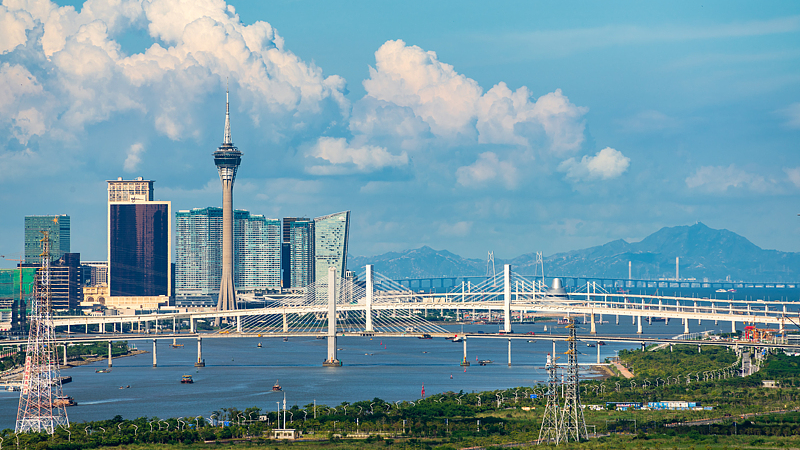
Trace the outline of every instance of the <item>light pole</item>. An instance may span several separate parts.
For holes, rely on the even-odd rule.
[[[276,402],[277,406],[277,413],[276,418],[277,428],[280,429],[280,402]]]

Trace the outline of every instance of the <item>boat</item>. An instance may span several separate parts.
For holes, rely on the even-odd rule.
[[[597,345],[601,346],[606,345],[604,341],[599,341],[598,340]]]
[[[107,369],[98,369],[94,372],[99,373],[108,373],[112,371],[113,370],[109,368]]]
[[[418,337],[418,339],[432,339],[432,336],[429,334],[425,333]]]
[[[7,391],[13,392],[17,392],[21,391],[21,386],[13,385],[8,385],[6,388]]]
[[[461,342],[463,341],[463,337],[459,336],[457,336],[452,339],[452,342]]]
[[[731,293],[735,293],[737,292],[736,289],[728,289],[727,293],[728,292]]]
[[[257,345],[258,348],[262,348],[262,344],[260,341]]]
[[[492,360],[479,360],[478,362],[480,366],[484,366],[493,362]]]
[[[130,385],[126,385],[128,386],[120,386],[119,389],[125,389],[130,388]]]
[[[60,379],[61,384],[72,382],[72,377],[70,376],[61,376]]]
[[[175,348],[180,348],[184,347],[184,344],[172,343],[174,344],[170,344],[170,347]]]
[[[183,384],[193,384],[193,380],[191,375],[183,375],[180,382]]]
[[[721,293],[726,293],[729,292],[725,289],[718,289],[714,292]]]
[[[275,391],[281,391],[282,389],[282,387],[278,384],[278,380],[275,381],[277,382],[273,385],[272,390]]]
[[[284,337],[283,340],[283,342],[288,342],[289,338],[288,340],[288,337]]]
[[[53,400],[53,406],[59,407],[76,406],[77,402],[71,397],[67,396],[60,396]]]
[[[565,318],[558,319],[557,324],[560,325],[566,325],[571,323],[571,319],[567,317],[563,317]]]
[[[592,343],[587,343],[587,345],[586,343],[587,347],[596,347],[596,344]]]
[[[326,339],[326,336],[316,336],[315,339],[319,340]]]

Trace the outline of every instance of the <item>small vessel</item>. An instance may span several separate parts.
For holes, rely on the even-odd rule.
[[[429,334],[425,333],[418,337],[420,339],[432,339],[432,336]]]
[[[570,323],[570,318],[566,317],[564,318],[558,319],[557,324],[562,325],[566,325]]]
[[[193,380],[191,375],[183,375],[180,382],[183,384],[193,384]]]
[[[262,348],[262,344],[260,341],[257,345],[258,348]]]
[[[12,392],[16,392],[21,391],[21,387],[20,386],[12,385],[8,385],[6,389],[8,391]]]
[[[107,369],[98,369],[94,372],[99,373],[108,373],[112,371],[113,370],[109,368]]]
[[[592,343],[587,343],[587,345],[586,343],[587,347],[596,347],[596,344]]]
[[[272,389],[274,391],[281,391],[282,389],[282,388],[279,384],[277,379],[276,382],[273,386]]]
[[[61,384],[72,382],[72,377],[70,376],[61,376],[60,379]]]
[[[77,402],[71,397],[67,396],[58,396],[60,397],[56,397],[53,401],[53,406],[59,407],[76,406]]]
[[[606,345],[604,341],[599,341],[598,340],[597,345],[601,346]]]
[[[174,344],[170,344],[170,347],[175,348],[180,348],[184,347],[184,344],[172,343]]]
[[[492,363],[492,360],[479,360],[478,362],[480,366],[484,366],[488,364]]]
[[[130,388],[130,385],[125,385],[127,386],[120,386],[119,389],[126,389]]]
[[[288,340],[288,337],[284,337],[283,340],[283,342],[288,342],[289,338]]]
[[[720,288],[722,289],[718,289],[714,292],[721,293],[725,293],[729,292],[725,289],[724,289]]]

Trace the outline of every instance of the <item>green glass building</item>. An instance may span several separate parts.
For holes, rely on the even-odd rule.
[[[326,283],[328,267],[335,267],[337,276],[343,278],[347,269],[346,259],[349,234],[349,221],[350,211],[341,212],[320,217],[314,219],[314,271],[317,279],[324,278]]]
[[[61,215],[41,215],[25,216],[25,246],[24,251],[26,264],[41,264],[41,240],[43,235],[41,231],[49,231],[51,260],[54,261],[60,258],[66,253],[70,253],[70,216],[63,214]]]

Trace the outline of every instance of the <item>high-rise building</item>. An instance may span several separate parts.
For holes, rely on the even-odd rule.
[[[108,226],[108,283],[110,296],[133,297],[169,296],[171,289],[170,265],[171,255],[171,203],[167,201],[152,201],[152,181],[138,178],[129,182],[132,186],[126,186],[127,181],[121,180],[109,181]]]
[[[290,245],[290,280],[289,287],[294,288],[302,288],[314,282],[314,222],[308,219],[296,219],[290,223],[289,229]]]
[[[286,288],[292,287],[291,280],[291,223],[292,223],[298,220],[304,220],[308,222],[309,218],[285,217],[282,223],[282,240],[281,257],[282,279],[282,286]]]
[[[83,269],[82,281],[85,286],[108,286],[108,263],[105,261],[81,261],[81,265]]]
[[[251,215],[245,211],[236,211],[237,226],[235,232],[235,284],[238,291],[250,291],[279,290],[281,286],[280,272],[281,230],[279,220],[266,218],[262,215]]]
[[[347,267],[346,261],[349,233],[349,219],[350,211],[341,212],[320,217],[314,219],[314,272],[319,276],[327,275],[329,267],[335,267],[337,277],[344,278]]]
[[[64,253],[70,253],[70,216],[63,214],[59,215],[39,215],[25,216],[25,264],[41,264],[41,247],[42,231],[47,231],[50,239],[50,246],[51,260],[54,261],[61,257]]]
[[[215,163],[222,185],[223,196],[222,259],[222,271],[217,309],[222,311],[233,310],[237,309],[234,280],[233,244],[234,239],[233,220],[233,188],[238,168],[241,162],[242,153],[232,143],[230,121],[228,93],[226,91],[226,111],[223,143],[213,154]],[[217,317],[217,325],[221,319]]]
[[[80,257],[80,253],[66,253],[57,260],[50,264],[50,304],[54,310],[75,310],[79,308],[81,302],[83,301],[82,276]],[[23,264],[23,270],[31,270],[36,271],[36,277],[40,275],[39,269],[42,263]]]
[[[176,294],[179,298],[218,295],[222,274],[222,237],[223,213],[222,208],[208,207],[176,212],[177,226],[176,253]],[[238,292],[276,290],[280,288],[280,224],[278,219],[270,219],[241,210],[235,210],[234,215],[234,282]]]

